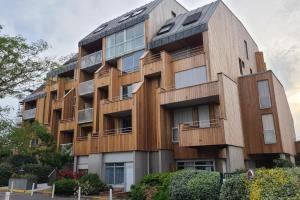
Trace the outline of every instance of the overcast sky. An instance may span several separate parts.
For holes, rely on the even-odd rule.
[[[5,26],[3,32],[10,35],[14,35],[21,34],[30,41],[34,41],[40,39],[46,40],[52,47],[46,54],[59,57],[72,53],[77,52],[77,42],[102,23],[144,4],[151,0],[62,0],[0,0],[0,24]],[[300,0],[223,0],[227,5],[237,16],[243,23],[259,46],[260,50],[265,53],[265,58],[268,68],[273,70],[285,87],[288,98],[294,119],[296,131],[300,140],[300,30]],[[183,6],[191,10],[213,1],[209,0],[178,0]],[[17,99],[8,98],[0,102],[0,104],[10,105],[17,107]]]

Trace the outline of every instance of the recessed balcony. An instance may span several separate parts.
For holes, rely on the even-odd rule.
[[[224,129],[224,121],[219,119],[210,119],[212,120],[205,121],[201,121],[184,123],[179,125],[179,146],[182,147],[191,147],[204,146],[223,145],[227,142],[225,142]],[[173,136],[173,138],[177,138],[175,137]]]
[[[99,51],[98,51],[88,55],[81,58],[80,68],[87,71],[94,71],[95,66],[96,66],[102,63],[102,50],[101,50]]]
[[[78,124],[87,123],[92,122],[93,120],[93,108],[89,108],[87,109],[79,110],[78,113]]]
[[[80,83],[79,88],[79,95],[82,96],[92,96],[92,95],[94,92],[94,81],[92,80],[91,80],[84,82]]]
[[[36,112],[36,108],[32,108],[34,109],[25,110],[23,113],[23,118],[24,120],[35,119]]]

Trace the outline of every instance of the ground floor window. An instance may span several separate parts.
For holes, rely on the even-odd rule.
[[[212,160],[186,160],[184,161],[177,161],[176,164],[177,170],[186,169],[192,169],[201,170],[214,171],[215,169],[215,162]]]
[[[120,185],[124,184],[125,168],[125,163],[106,163],[105,166],[105,179],[107,184],[114,185]]]

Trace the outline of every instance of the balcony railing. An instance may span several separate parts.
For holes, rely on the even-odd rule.
[[[94,66],[101,63],[102,61],[102,51],[101,50],[94,53],[88,55],[81,58],[81,63],[80,68],[83,69]]]
[[[132,132],[132,127],[126,127],[124,128],[114,129],[104,130],[104,134],[109,134],[124,133],[128,133]]]
[[[89,109],[79,110],[78,113],[78,123],[85,123],[92,122],[93,120],[93,108],[87,108]]]
[[[196,128],[203,128],[218,127],[220,123],[220,120],[218,119],[212,119],[208,120],[204,120],[191,122],[187,122],[183,123],[184,125],[183,130],[186,130]]]
[[[144,65],[147,65],[152,63],[157,62],[162,60],[161,57],[160,51],[159,53],[151,54],[150,56],[150,54],[145,57],[144,61]]]
[[[106,103],[118,102],[119,101],[131,99],[133,98],[133,95],[130,93],[120,96],[115,96],[109,99],[104,99],[103,102]]]
[[[193,47],[195,48],[190,48],[182,50],[177,51],[172,53],[171,55],[172,57],[172,61],[175,61],[183,59],[190,57],[197,56],[195,55],[203,54],[204,52],[204,48],[202,47]]]
[[[80,83],[79,90],[79,95],[81,96],[89,94],[92,94],[94,91],[94,84],[93,80],[89,80],[91,81],[88,81]]]
[[[25,120],[30,119],[34,119],[36,114],[36,108],[32,109],[26,110],[23,112],[23,119]]]

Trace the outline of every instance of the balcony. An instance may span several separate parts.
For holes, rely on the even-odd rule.
[[[26,110],[23,112],[23,119],[25,120],[34,119],[36,114],[36,108],[32,109]]]
[[[62,109],[63,101],[63,99],[55,99],[57,100],[53,100],[52,103],[52,108],[55,110]]]
[[[162,68],[162,62],[161,53],[149,54],[151,53],[147,54],[143,60],[143,69],[144,75],[148,75],[155,74],[160,72]]]
[[[84,137],[77,137],[74,145],[74,154],[78,156],[79,155],[88,155],[89,153],[89,143],[88,136]]]
[[[92,96],[92,95],[94,92],[94,81],[92,80],[91,80],[84,82],[80,83],[79,90],[79,95],[82,96]]]
[[[218,81],[212,81],[214,82],[210,82],[197,85],[183,88],[177,89],[173,87],[167,89],[163,89],[160,93],[160,99],[161,105],[170,106],[170,107],[175,106],[183,105],[189,103],[201,104],[202,103],[213,102],[218,103],[219,101],[220,89],[220,82]]]
[[[102,60],[102,52],[101,50],[96,52],[95,52],[86,56],[82,57],[81,60],[80,68],[85,70],[89,70],[88,71],[92,69],[97,65],[101,64]]]
[[[211,119],[213,120],[184,123],[179,125],[179,146],[182,147],[188,147],[207,146],[220,145],[224,145],[226,144],[224,134],[224,121],[219,119]]]
[[[92,122],[93,120],[93,108],[87,108],[89,109],[79,110],[78,113],[78,124],[87,123]]]
[[[130,96],[126,95],[124,96],[117,96],[110,99],[103,100],[101,101],[102,105],[102,110],[104,114],[111,113],[119,112],[124,111],[131,110],[133,106],[133,98]]]

